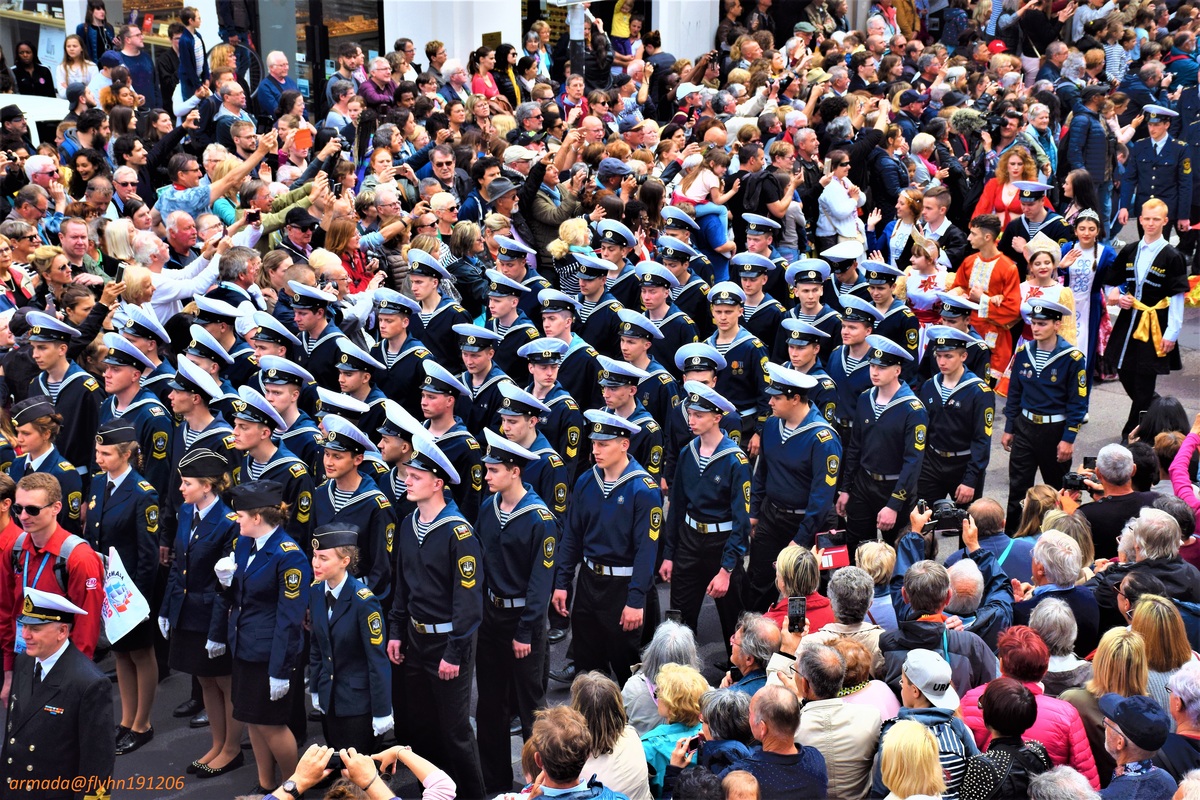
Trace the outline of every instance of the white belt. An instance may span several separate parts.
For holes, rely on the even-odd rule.
[[[971,455],[972,450],[969,449],[965,450],[952,452],[933,450],[932,452],[941,457],[946,458],[951,458],[967,456]]]
[[[702,534],[729,532],[733,531],[734,522],[730,521],[711,523],[705,523],[696,520],[689,515],[685,513],[685,523],[697,531]]]
[[[1066,418],[1065,415],[1060,414],[1050,415],[1038,415],[1026,410],[1021,410],[1023,416],[1036,424],[1044,424],[1064,422]]]
[[[526,598],[522,597],[516,598],[505,598],[497,597],[489,588],[488,593],[489,600],[495,608],[505,608],[509,609],[516,608],[522,608],[526,606]]]
[[[585,557],[584,561],[587,567],[596,574],[601,575],[619,577],[632,577],[634,573],[633,567],[608,566],[599,564]]]
[[[447,634],[453,632],[453,623],[447,623],[427,624],[411,620],[412,627],[419,633],[426,634]]]

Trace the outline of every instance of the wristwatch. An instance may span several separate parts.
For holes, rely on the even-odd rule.
[[[280,790],[286,793],[296,800],[298,800],[302,794],[294,780],[289,779],[280,786]]]

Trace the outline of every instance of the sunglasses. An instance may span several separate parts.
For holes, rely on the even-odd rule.
[[[13,504],[10,511],[15,515],[19,516],[23,514],[33,517],[38,516],[44,509],[49,508],[51,504],[40,506]]]
[[[125,188],[138,186],[136,182],[118,181],[114,182],[116,186],[125,187]]]
[[[453,166],[454,162],[452,161],[439,161],[437,162],[433,162],[433,167],[446,167]]]

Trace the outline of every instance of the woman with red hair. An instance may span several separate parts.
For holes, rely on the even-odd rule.
[[[1078,712],[1072,705],[1062,700],[1046,696],[1040,683],[1049,666],[1049,648],[1037,633],[1027,626],[1012,626],[998,637],[998,651],[1001,675],[1018,681],[1033,693],[1037,708],[1036,719],[1023,735],[1023,740],[1042,742],[1054,766],[1066,765],[1076,769],[1098,790],[1100,783],[1093,755]],[[991,738],[979,701],[987,688],[986,684],[973,688],[962,697],[960,709],[964,721],[972,732],[981,751],[986,751]]]

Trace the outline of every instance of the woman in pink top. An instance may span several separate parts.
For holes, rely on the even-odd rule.
[[[1174,494],[1185,501],[1194,512],[1200,515],[1200,502],[1192,483],[1190,473],[1190,464],[1192,456],[1200,444],[1200,414],[1198,414],[1189,433],[1185,438],[1171,464],[1168,471]]]
[[[900,704],[894,692],[882,681],[871,679],[872,654],[860,641],[844,636],[831,644],[842,655],[846,663],[846,669],[842,692],[838,694],[846,703],[872,706],[878,710],[882,720],[889,720],[898,716]]]
[[[475,94],[480,94],[490,99],[499,95],[499,90],[494,77],[491,72],[495,65],[495,50],[484,46],[472,52],[469,57],[467,67],[471,80],[471,91]]]

